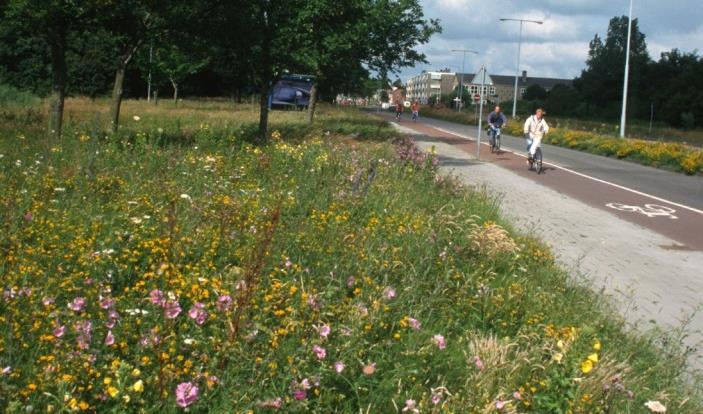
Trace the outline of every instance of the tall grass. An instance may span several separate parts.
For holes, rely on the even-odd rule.
[[[0,83],[0,107],[28,107],[37,106],[41,102],[39,98],[29,92],[20,90],[14,87]]]

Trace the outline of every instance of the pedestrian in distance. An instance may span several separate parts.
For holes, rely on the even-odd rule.
[[[396,105],[396,113],[395,117],[397,122],[400,122],[401,117],[403,110],[403,102],[399,101]]]
[[[413,122],[416,122],[419,116],[419,112],[420,106],[418,102],[417,101],[413,101],[411,105],[412,117]]]

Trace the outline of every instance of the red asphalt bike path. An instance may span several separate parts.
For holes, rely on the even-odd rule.
[[[482,136],[482,145],[480,155],[480,161],[493,163],[518,175],[532,180],[587,204],[615,215],[620,218],[656,232],[678,242],[670,245],[661,245],[662,248],[676,250],[694,250],[703,251],[703,212],[687,206],[663,199],[655,194],[645,194],[634,188],[628,188],[586,175],[549,162],[549,153],[544,151],[544,167],[541,175],[529,170],[523,153],[514,153],[509,150],[503,150],[498,154],[492,152]],[[400,125],[410,129],[423,136],[422,140],[426,142],[436,141],[454,146],[476,157],[476,141],[449,131],[426,125],[421,122],[401,121]],[[383,119],[393,121],[392,115],[383,114]]]

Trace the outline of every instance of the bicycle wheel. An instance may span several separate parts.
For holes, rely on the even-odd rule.
[[[542,153],[541,148],[537,148],[535,152],[534,159],[534,164],[537,174],[540,174],[542,171]]]
[[[496,135],[494,139],[495,152],[498,153],[500,153],[501,143],[501,139],[500,135]]]

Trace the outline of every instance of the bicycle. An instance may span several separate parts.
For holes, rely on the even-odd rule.
[[[500,153],[501,143],[501,128],[491,127],[489,128],[490,142],[490,148],[492,153]]]
[[[527,138],[527,144],[528,156],[528,163],[529,165],[528,170],[535,170],[539,175],[543,170],[543,157],[541,149],[541,145],[536,148],[534,156],[529,156],[529,151],[532,144],[532,139]]]

